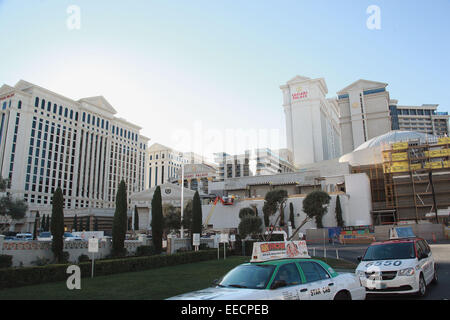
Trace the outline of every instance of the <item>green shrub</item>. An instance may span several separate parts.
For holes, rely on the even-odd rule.
[[[178,253],[170,255],[158,255],[138,257],[133,257],[110,260],[98,260],[95,264],[95,276],[100,276],[128,272],[141,271],[163,267],[215,259],[217,258],[217,250],[202,250],[204,251]],[[21,268],[0,269],[0,289],[32,285],[51,282],[66,281],[68,276],[66,271],[70,264],[61,264],[57,265],[52,265]],[[83,262],[78,264],[81,270],[81,277],[90,277],[91,273],[91,262]]]
[[[79,263],[88,262],[90,261],[90,259],[88,255],[83,254],[78,257],[78,261]]]
[[[144,245],[146,246],[141,246],[137,247],[136,252],[136,256],[150,256],[155,254],[155,251],[153,246],[149,245]]]
[[[33,265],[40,266],[42,266],[47,265],[51,263],[51,260],[47,258],[43,257],[38,257],[36,260],[31,262]]]
[[[8,268],[12,266],[12,258],[14,258],[10,255],[0,255],[0,269],[4,268]]]

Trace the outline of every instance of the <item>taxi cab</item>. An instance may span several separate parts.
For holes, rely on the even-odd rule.
[[[251,262],[239,265],[226,274],[222,279],[217,281],[213,287],[173,297],[169,300],[334,300],[364,300],[366,294],[365,289],[354,275],[350,273],[338,273],[331,267],[322,261],[310,258],[307,253],[305,241],[255,243]]]
[[[408,237],[373,243],[367,249],[364,256],[359,258],[360,262],[355,273],[365,288],[368,294],[409,294],[414,293],[423,297],[426,293],[428,284],[437,282],[437,276],[436,265],[430,247],[424,239],[415,237]]]

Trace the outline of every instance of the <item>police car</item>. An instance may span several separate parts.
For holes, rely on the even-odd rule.
[[[387,241],[373,243],[367,249],[364,256],[359,258],[360,262],[356,270],[356,275],[366,289],[368,294],[400,294],[415,293],[421,296],[425,296],[428,284],[437,282],[437,278],[436,265],[434,261],[430,247],[424,239],[413,237],[405,238],[391,239]]]
[[[350,273],[338,273],[331,267],[322,261],[309,258],[305,241],[271,242],[255,243],[251,261],[240,265],[228,272],[221,280],[217,281],[213,287],[173,297],[168,300],[307,300],[364,300],[366,295],[365,289],[354,275]]]

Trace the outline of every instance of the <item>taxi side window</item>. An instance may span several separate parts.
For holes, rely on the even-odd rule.
[[[318,264],[314,262],[300,262],[299,264],[305,276],[306,280],[306,282],[311,282],[318,281],[330,278],[329,274]]]
[[[417,255],[417,258],[421,259],[419,258],[423,255],[424,251],[422,246],[420,242],[421,241],[418,241],[414,244],[416,244]]]
[[[284,265],[280,267],[275,277],[273,282],[280,281],[285,281],[287,286],[297,285],[301,283],[301,280],[299,272],[296,265],[294,263],[290,263]]]
[[[427,254],[428,255],[430,251],[429,248],[423,240],[418,241],[417,243],[421,249],[423,253]]]
[[[425,240],[421,240],[422,244],[424,248],[425,253],[428,254],[431,252],[431,249]]]

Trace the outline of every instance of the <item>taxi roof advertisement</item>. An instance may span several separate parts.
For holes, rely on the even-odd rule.
[[[307,246],[305,241],[285,241],[280,242],[260,242],[254,243],[253,250],[251,262],[261,262],[279,259],[302,258],[310,258],[308,253]]]

